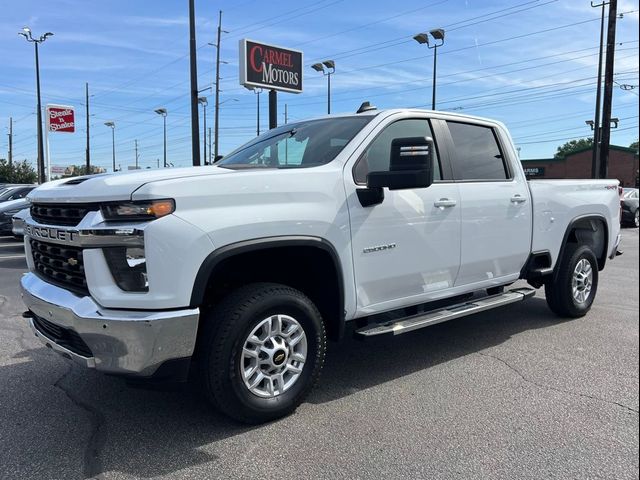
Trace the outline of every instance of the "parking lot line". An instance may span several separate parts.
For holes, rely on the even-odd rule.
[[[0,248],[7,247],[13,248],[18,247],[22,247],[25,245],[21,242],[15,242],[13,243],[0,243]]]
[[[26,258],[26,256],[25,254],[21,254],[19,255],[0,255],[0,261],[2,260],[11,259],[22,258]]]

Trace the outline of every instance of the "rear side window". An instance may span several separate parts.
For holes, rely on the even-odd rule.
[[[453,142],[453,156],[454,176],[455,180],[505,180],[509,178],[503,155],[501,151],[494,132],[492,128],[476,125],[454,122],[447,122]]]

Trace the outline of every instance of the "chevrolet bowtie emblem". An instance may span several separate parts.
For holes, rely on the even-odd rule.
[[[74,258],[69,258],[68,260],[67,258],[67,263],[72,266],[74,266],[78,265],[78,260]]]

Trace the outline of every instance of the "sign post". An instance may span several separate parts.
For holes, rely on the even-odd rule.
[[[269,128],[275,128],[277,124],[277,90],[292,93],[303,93],[303,55],[302,51],[288,49],[272,45],[261,43],[246,39],[242,39],[239,44],[240,62],[239,60],[240,72],[239,79],[241,84],[249,89],[262,88],[269,90]]]
[[[50,104],[46,106],[46,128],[45,132],[46,138],[46,161],[47,181],[51,179],[51,164],[49,140],[49,133],[75,133],[75,114],[73,106],[55,105]]]

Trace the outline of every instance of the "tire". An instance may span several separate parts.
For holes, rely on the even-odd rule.
[[[634,213],[634,219],[632,223],[632,226],[636,228],[638,228],[640,225],[640,212],[637,208],[636,211]]]
[[[586,245],[568,244],[558,266],[557,273],[553,275],[555,279],[545,283],[545,293],[548,305],[553,312],[562,317],[576,318],[584,316],[590,309],[595,298],[598,284],[598,265],[594,252]]]
[[[271,283],[256,283],[241,287],[227,296],[205,316],[201,346],[203,388],[208,399],[223,413],[241,422],[252,424],[267,422],[291,414],[308,395],[319,378],[324,361],[326,348],[326,333],[320,313],[310,299],[297,290],[283,285]]]

